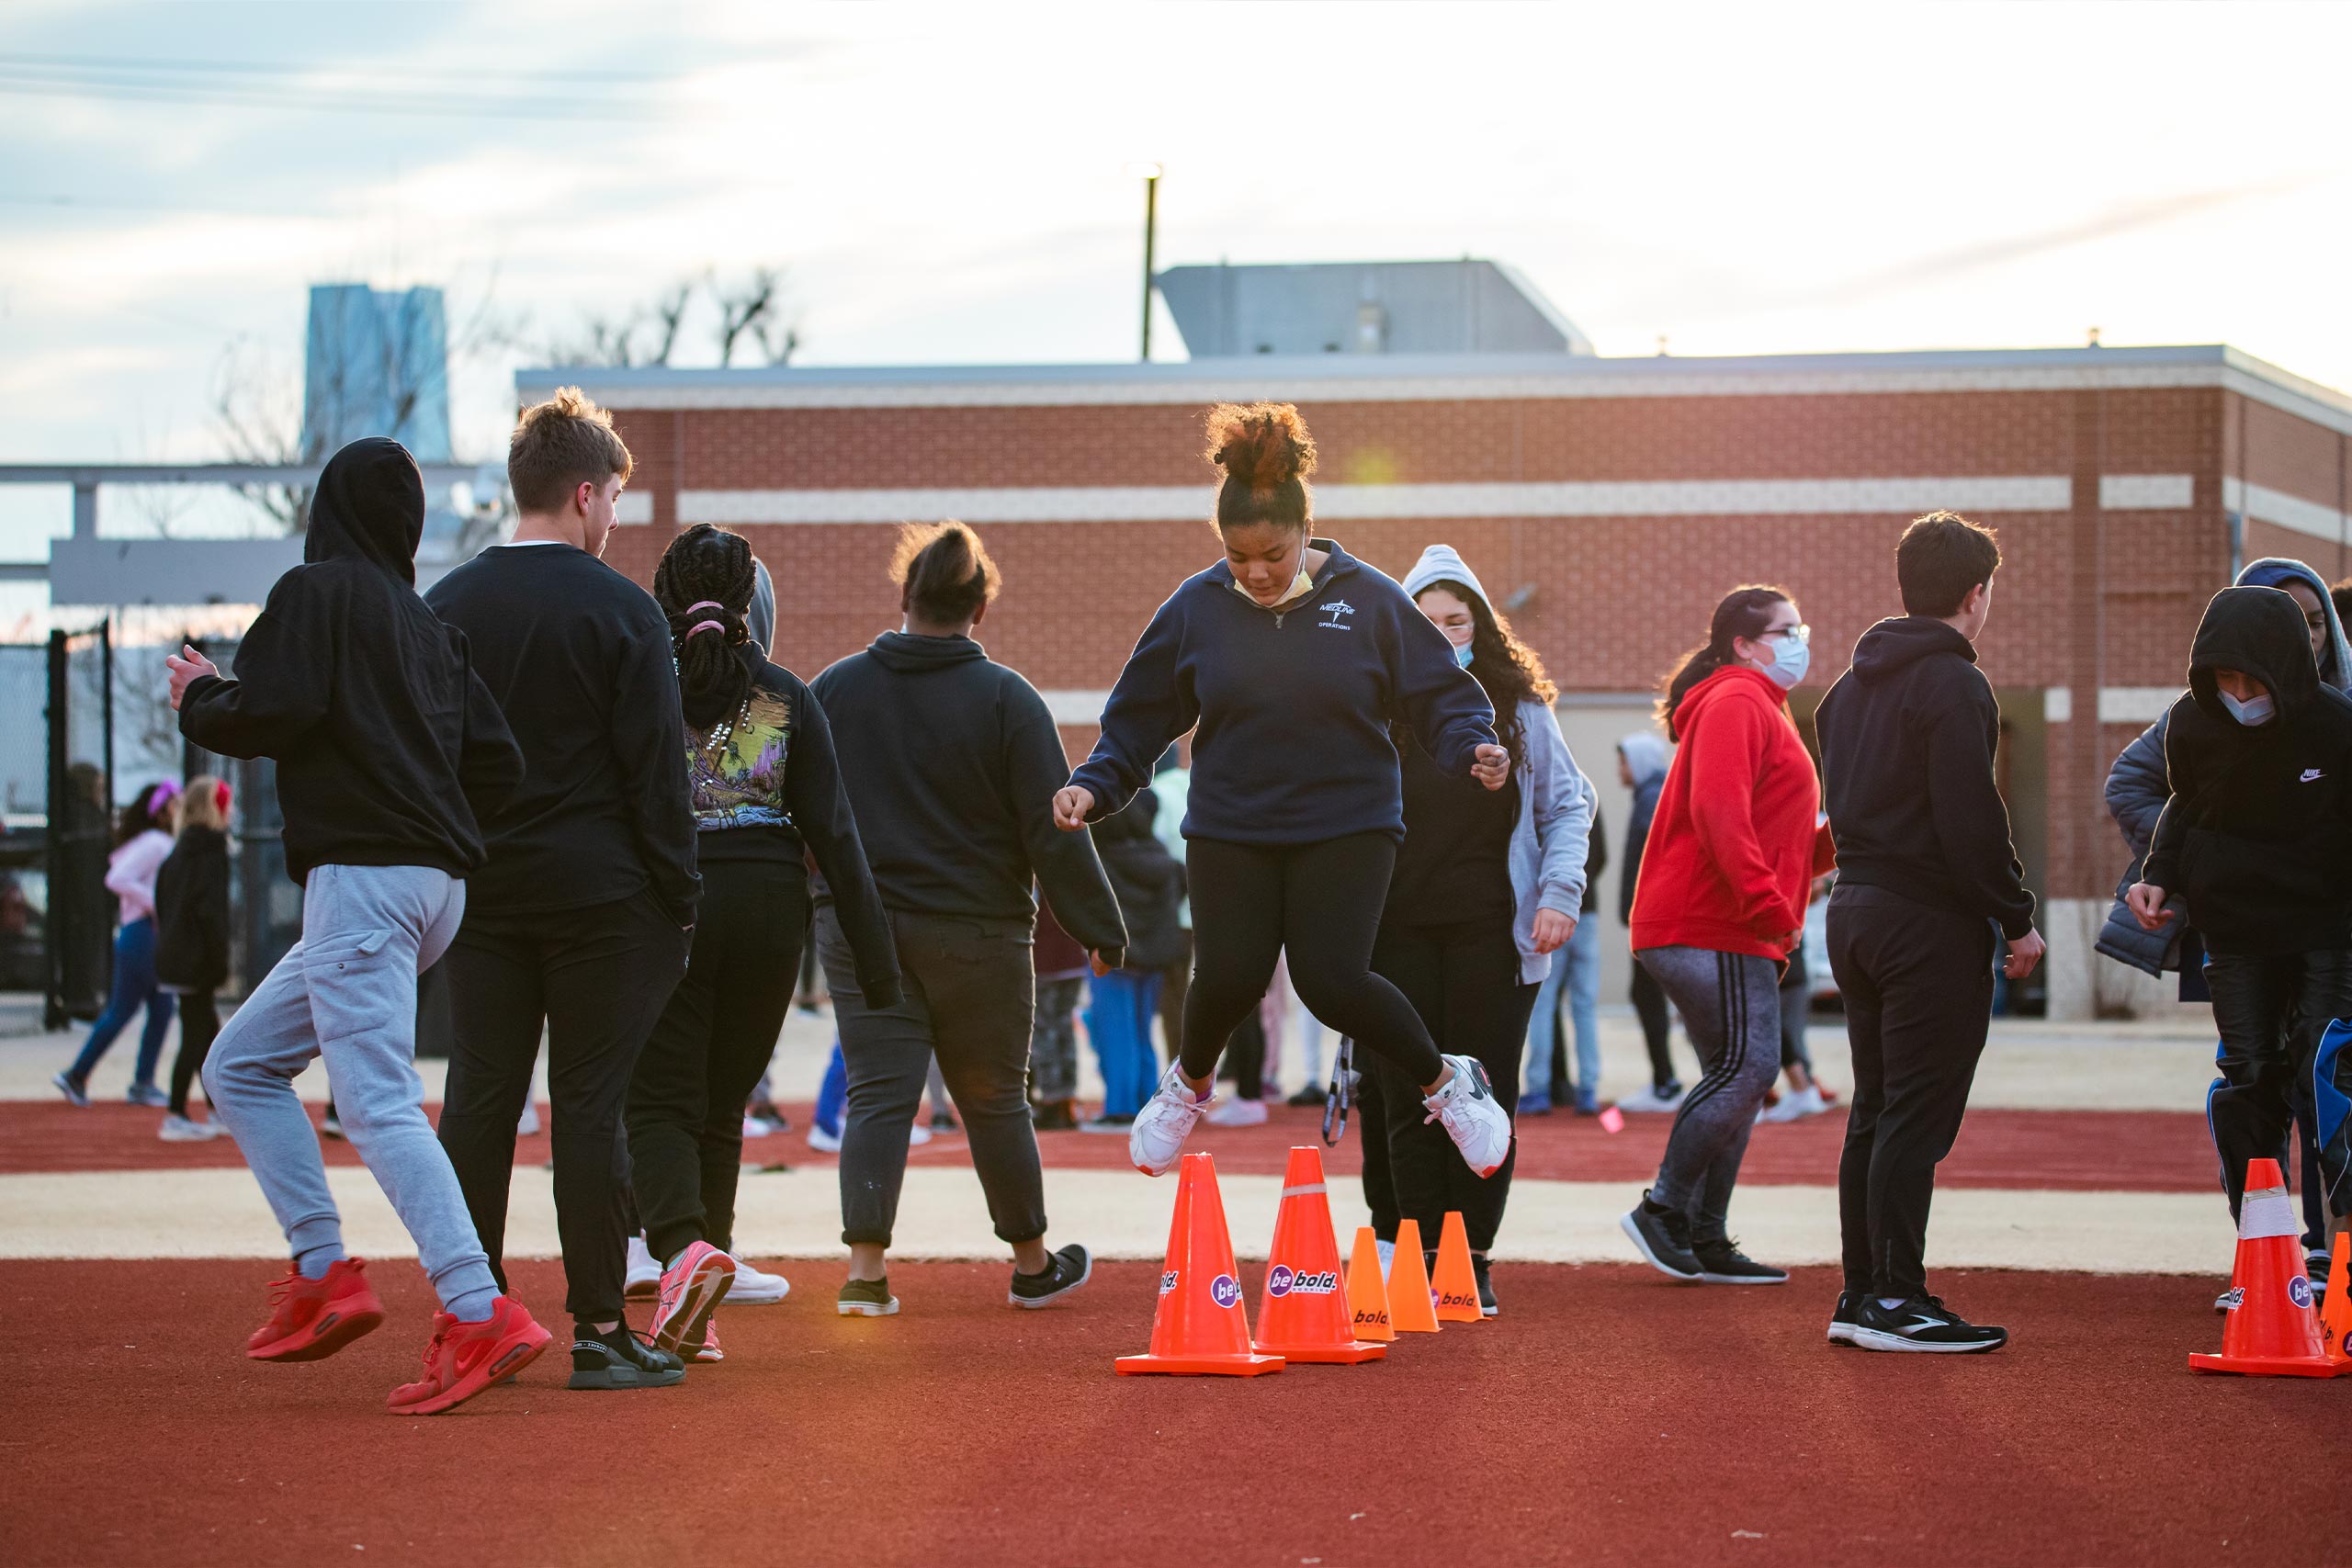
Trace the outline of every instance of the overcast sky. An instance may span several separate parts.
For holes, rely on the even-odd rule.
[[[293,407],[307,284],[346,279],[448,289],[459,456],[500,449],[514,365],[591,311],[624,308],[698,270],[786,266],[808,364],[1081,361],[1132,357],[1140,267],[1140,160],[1162,162],[1161,263],[1482,256],[1514,263],[1608,354],[1704,354],[2021,345],[2229,342],[2323,383],[2352,388],[2352,142],[2342,128],[2352,16],[2339,6],[1616,6],[1341,5],[1046,6],[116,5],[17,0],[0,12],[0,460],[202,458],[221,453],[213,394],[228,363]],[[27,528],[63,521],[62,497],[0,497],[0,555],[38,554]]]

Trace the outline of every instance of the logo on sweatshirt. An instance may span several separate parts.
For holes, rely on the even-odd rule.
[[[2306,783],[2319,781],[2323,776],[2322,770],[2315,768],[2304,769],[2301,775],[2301,782]]]
[[[1319,608],[1329,618],[1317,623],[1319,626],[1337,629],[1351,629],[1351,626],[1342,618],[1356,612],[1341,599],[1323,604]]]

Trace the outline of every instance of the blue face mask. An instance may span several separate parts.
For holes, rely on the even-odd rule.
[[[1774,638],[1777,648],[1774,663],[1765,671],[1769,677],[1784,690],[1792,690],[1803,681],[1809,669],[1809,644],[1792,635],[1783,635]]]
[[[2242,702],[2226,693],[2217,691],[2217,694],[2233,717],[2242,726],[2249,728],[2260,727],[2270,721],[2275,715],[2275,702],[2268,694],[2252,700]]]
[[[1458,666],[1466,669],[1472,664],[1474,656],[1472,645],[1466,643],[1454,646],[1453,649],[1454,660]]]

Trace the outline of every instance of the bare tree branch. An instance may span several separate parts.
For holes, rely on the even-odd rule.
[[[721,314],[715,333],[722,367],[730,365],[739,341],[749,332],[764,345],[766,337],[758,331],[773,321],[783,277],[780,268],[763,266],[755,268],[747,281],[724,287],[713,279],[709,286],[711,295]]]

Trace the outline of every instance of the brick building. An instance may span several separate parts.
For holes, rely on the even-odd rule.
[[[1897,610],[1891,547],[1909,516],[1946,506],[1998,528],[2006,559],[1982,656],[2006,716],[2005,782],[2031,884],[2045,898],[2052,1010],[2076,1017],[2121,994],[2123,974],[2086,953],[2124,853],[2098,800],[2109,761],[2177,693],[2199,612],[2241,559],[2296,555],[2332,579],[2352,570],[2346,527],[2352,400],[2223,346],[1696,358],[1532,355],[1262,357],[1184,364],[986,368],[526,371],[517,381],[526,401],[575,379],[614,413],[639,463],[610,560],[644,581],[674,526],[707,520],[746,532],[778,582],[780,660],[810,673],[897,622],[885,569],[895,523],[956,515],[980,527],[1007,580],[983,641],[1049,694],[1074,752],[1088,745],[1102,696],[1150,613],[1183,577],[1216,558],[1201,413],[1212,400],[1276,399],[1301,404],[1320,447],[1318,526],[1394,575],[1432,540],[1458,547],[1550,666],[1572,746],[1601,781],[1611,824],[1625,819],[1609,754],[1677,653],[1701,638],[1716,597],[1743,581],[1785,584],[1815,629],[1814,670],[1796,705],[1807,711],[1871,620]]]

